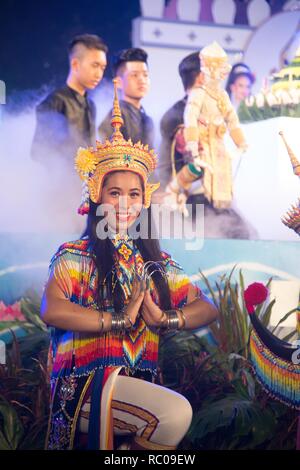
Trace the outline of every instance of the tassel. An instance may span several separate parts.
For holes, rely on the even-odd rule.
[[[90,205],[89,200],[89,189],[86,181],[84,179],[82,186],[82,194],[81,203],[77,211],[80,215],[84,215],[89,213]]]

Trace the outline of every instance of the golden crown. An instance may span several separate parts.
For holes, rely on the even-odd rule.
[[[293,230],[300,235],[300,198],[297,204],[298,205],[293,205],[290,210],[288,210],[286,214],[281,219],[284,224]]]
[[[281,219],[284,224],[293,230],[300,235],[300,198],[297,204],[293,205]],[[288,153],[293,169],[295,175],[300,177],[300,164],[291,148],[288,144],[282,131],[278,132],[284,143]]]
[[[291,148],[288,144],[285,138],[283,131],[280,131],[279,134],[281,137],[284,143],[288,153],[293,169],[295,175],[299,177],[300,177],[300,163],[297,159],[294,153]]]
[[[144,184],[144,205],[147,209],[150,205],[152,193],[160,186],[160,183],[152,184],[148,183],[149,175],[153,172],[157,165],[157,159],[154,150],[149,150],[148,145],[144,145],[140,142],[133,144],[132,140],[125,140],[120,130],[121,127],[124,123],[122,117],[117,94],[117,80],[114,78],[114,97],[111,124],[113,128],[113,132],[111,138],[103,143],[96,141],[96,148],[91,147],[85,148],[79,148],[75,160],[75,167],[80,177],[84,183],[84,191],[82,204],[79,209],[79,213],[83,214],[88,212],[88,201],[89,197],[95,204],[100,202],[103,180],[106,175],[113,171],[131,171],[141,176]]]

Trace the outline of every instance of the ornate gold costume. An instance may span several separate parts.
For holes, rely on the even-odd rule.
[[[226,91],[221,88],[221,83],[231,69],[226,52],[215,42],[200,51],[201,67],[205,82],[200,86],[189,91],[188,98],[184,114],[184,133],[187,151],[191,153],[192,161],[183,167],[166,189],[167,192],[179,194],[182,190],[186,193],[189,189],[193,181],[202,178],[203,192],[207,199],[216,208],[222,209],[230,207],[232,199],[231,159],[224,145],[224,137],[227,131],[238,148],[245,150],[246,142],[242,131],[239,125],[239,120]],[[180,209],[177,196],[177,204]],[[182,212],[185,213],[185,207]]]
[[[201,87],[193,89],[189,94],[184,116],[185,134],[188,148],[190,142],[199,140],[201,144],[200,158],[207,167],[204,173],[203,182],[204,196],[217,208],[225,208],[230,207],[232,198],[232,184],[230,156],[227,151],[224,144],[224,137],[228,129],[230,135],[236,146],[242,149],[246,148],[245,138],[239,125],[239,120],[226,91],[221,88],[221,83],[230,69],[226,53],[216,42],[202,49],[200,54],[201,64],[201,69],[204,73],[205,81]],[[195,128],[198,132],[195,136]]]

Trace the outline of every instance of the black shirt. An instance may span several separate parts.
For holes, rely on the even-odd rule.
[[[124,100],[120,100],[120,106],[124,123],[123,127],[121,129],[122,134],[126,140],[131,139],[133,143],[137,143],[139,140],[143,145],[148,144],[150,149],[152,149],[154,144],[154,127],[152,119],[147,115],[142,107],[139,109]],[[112,115],[110,111],[100,125],[99,130],[100,140],[102,141],[111,137],[113,130],[110,123]]]
[[[163,187],[170,181],[172,177],[171,148],[174,137],[178,127],[184,123],[184,111],[187,100],[187,95],[183,99],[175,103],[163,116],[160,123],[160,129],[162,138],[160,147],[158,168],[159,178]],[[184,164],[182,157],[175,149],[175,163],[176,171],[179,171]]]
[[[95,145],[95,118],[96,112],[94,103],[88,98],[86,93],[84,97],[67,85],[62,88],[54,91],[49,96],[36,107],[36,113],[37,123],[32,145],[31,154],[33,159],[43,161],[56,157],[63,158],[69,161],[73,165],[77,149],[81,146],[86,146]]]

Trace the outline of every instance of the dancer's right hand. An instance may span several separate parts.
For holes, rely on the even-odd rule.
[[[140,308],[144,299],[145,290],[145,286],[142,281],[141,281],[136,278],[134,278],[132,286],[132,291],[129,303],[127,305],[125,311],[125,316],[126,314],[129,318],[132,324],[134,324],[138,315],[139,311]]]

